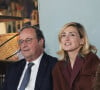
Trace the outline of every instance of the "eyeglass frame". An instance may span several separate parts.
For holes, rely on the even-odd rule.
[[[24,43],[31,44],[33,42],[31,41],[37,38],[27,38],[24,40],[20,40],[19,39],[18,44],[21,45]]]

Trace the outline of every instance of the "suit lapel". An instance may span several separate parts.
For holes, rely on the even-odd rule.
[[[20,80],[21,76],[25,66],[25,62],[26,64],[25,60],[22,60],[21,63],[20,62],[15,70],[15,80],[16,78],[15,83],[17,83],[13,85],[17,85],[17,87]]]
[[[44,79],[45,71],[46,71],[47,63],[48,60],[46,59],[48,59],[46,54],[44,54],[41,60],[38,72],[36,80],[35,89],[36,90],[40,90],[40,88]]]

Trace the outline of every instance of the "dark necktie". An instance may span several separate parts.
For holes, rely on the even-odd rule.
[[[25,90],[25,89],[27,86],[30,79],[31,69],[31,68],[33,64],[34,63],[29,63],[26,71],[24,76],[20,87],[19,90]]]

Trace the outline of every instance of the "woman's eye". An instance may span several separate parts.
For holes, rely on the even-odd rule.
[[[76,36],[76,35],[72,33],[72,34],[69,35],[71,36]]]
[[[65,37],[67,36],[63,34],[62,36],[61,34],[61,37]]]

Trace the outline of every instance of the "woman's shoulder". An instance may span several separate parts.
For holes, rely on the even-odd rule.
[[[66,63],[66,61],[64,60],[58,60],[58,62],[56,64],[60,65]]]
[[[62,72],[63,69],[65,65],[65,61],[60,61],[56,62],[56,63],[53,69],[53,73],[52,71],[53,75],[54,75],[60,72]]]
[[[97,55],[92,52],[91,52],[85,57],[86,59],[97,60],[98,61],[99,59],[100,61],[100,59]]]
[[[55,66],[56,70],[58,68],[63,68],[61,67],[65,66],[66,62],[67,61],[61,60],[62,61],[58,60],[58,62],[56,62]]]

